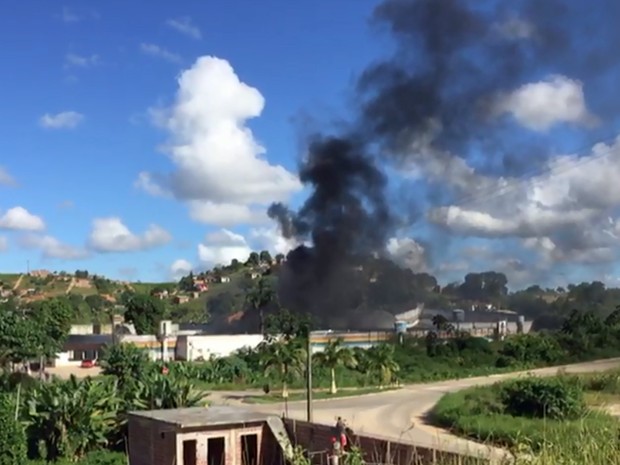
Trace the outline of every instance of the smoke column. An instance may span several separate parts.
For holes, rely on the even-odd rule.
[[[614,48],[620,38],[616,22],[620,17],[620,1],[598,0],[594,9],[587,1],[533,0],[520,1],[448,0],[386,0],[377,7],[372,16],[372,23],[378,30],[389,33],[395,42],[395,50],[390,56],[369,66],[360,76],[355,90],[358,104],[353,113],[350,132],[337,135],[315,135],[309,140],[307,153],[299,168],[300,179],[311,188],[311,195],[296,213],[280,203],[269,208],[269,216],[278,221],[284,236],[310,242],[312,246],[301,246],[290,252],[280,278],[282,301],[293,310],[313,313],[321,323],[334,327],[354,325],[364,319],[363,292],[353,271],[368,257],[384,255],[385,243],[404,222],[415,223],[418,216],[402,210],[390,195],[384,168],[420,163],[429,154],[416,150],[416,142],[426,140],[429,147],[461,156],[483,173],[514,175],[543,161],[546,154],[540,152],[541,139],[530,137],[518,143],[506,137],[514,127],[508,116],[497,115],[497,98],[526,83],[557,73],[606,85],[605,77],[619,65]],[[600,116],[617,110],[617,102],[605,98],[593,101]]]

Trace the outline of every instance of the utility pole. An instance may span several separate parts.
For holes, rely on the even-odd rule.
[[[306,369],[306,375],[307,403],[307,421],[311,423],[313,420],[312,395],[312,351],[311,336],[309,328],[307,334],[307,346]]]

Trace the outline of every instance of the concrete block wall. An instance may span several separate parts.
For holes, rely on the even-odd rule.
[[[165,429],[162,424],[145,420],[140,420],[132,418],[128,426],[129,461],[131,465],[145,465],[164,464],[168,465],[176,463],[176,436],[174,432]]]
[[[129,465],[183,465],[183,441],[190,440],[196,440],[196,465],[207,465],[208,449],[208,442],[210,438],[224,438],[225,456],[224,461],[225,465],[243,465],[242,439],[244,435],[257,435],[257,465],[273,465],[281,463],[281,456],[278,445],[267,426],[261,423],[252,425],[229,425],[223,429],[209,428],[195,429],[178,432],[171,430],[166,424],[153,421],[132,418],[129,424]]]
[[[391,439],[354,434],[349,438],[350,444],[355,445],[361,449],[365,460],[369,463],[381,463],[399,465],[429,465],[441,463],[460,463],[455,460],[464,458],[457,454],[390,440]],[[289,419],[283,420],[292,442],[301,446],[309,452],[313,464],[325,464],[327,455],[331,449],[333,430],[330,426]]]

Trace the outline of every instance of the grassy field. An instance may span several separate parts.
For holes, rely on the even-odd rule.
[[[480,386],[445,395],[434,407],[428,418],[430,423],[450,430],[456,434],[497,446],[506,447],[517,452],[526,451],[531,454],[551,457],[555,454],[564,454],[572,460],[555,463],[619,463],[620,457],[608,462],[610,454],[620,452],[620,424],[617,418],[608,413],[611,406],[620,402],[619,371],[604,374],[581,376],[562,376],[546,379],[534,378],[518,381],[501,382],[491,386]],[[605,446],[599,458],[595,449],[597,443]],[[575,461],[571,458],[585,460],[590,456],[592,461]],[[521,391],[515,391],[515,386],[520,386]],[[542,407],[533,406],[537,401]]]
[[[87,288],[79,287],[73,287],[70,292],[70,294],[74,294],[83,296],[84,297],[91,295],[93,295],[98,293],[97,289],[93,286]]]
[[[332,394],[327,390],[313,391],[313,400],[319,400],[339,398],[372,394],[398,389],[399,388],[377,388],[341,389],[336,393]],[[257,404],[263,404],[284,402],[281,392],[271,392],[268,394],[249,396],[244,399],[244,403]],[[295,391],[289,393],[288,402],[290,402],[306,400],[306,393],[304,392]]]
[[[154,289],[158,287],[165,288],[172,287],[176,286],[176,283],[169,282],[159,283],[154,283],[136,282],[130,284],[136,293],[144,294],[148,294]]]
[[[21,274],[15,273],[0,273],[0,283],[2,283],[7,286],[12,288],[18,280],[20,275]]]

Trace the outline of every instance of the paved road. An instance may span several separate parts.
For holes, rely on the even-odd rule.
[[[524,372],[448,381],[426,384],[410,385],[399,390],[353,397],[319,400],[314,403],[314,422],[333,425],[337,416],[342,416],[355,432],[388,437],[422,446],[475,454],[482,454],[491,458],[500,458],[506,455],[504,451],[459,438],[443,430],[424,424],[423,417],[444,394],[477,385],[491,384],[500,380],[531,374],[540,375],[553,375],[558,373],[558,369],[564,369],[569,373],[579,373],[610,370],[620,366],[620,358],[558,367],[552,367]],[[306,420],[306,402],[290,402],[288,406],[288,416],[300,420]],[[281,415],[284,410],[283,403],[277,404],[247,405],[255,410]],[[243,393],[213,393],[212,399],[215,403],[224,402],[236,403]]]

